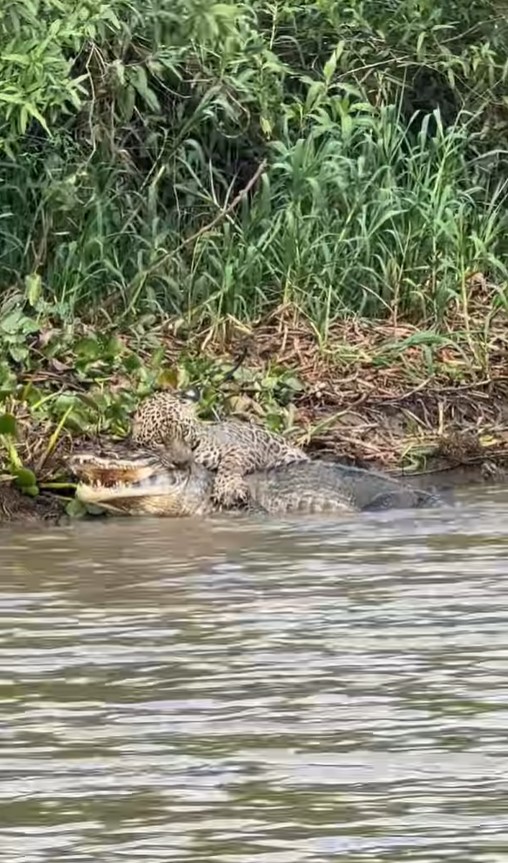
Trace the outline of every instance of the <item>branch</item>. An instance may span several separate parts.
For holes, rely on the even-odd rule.
[[[211,222],[205,225],[196,232],[181,243],[176,249],[166,253],[151,267],[142,274],[139,284],[136,287],[136,278],[129,286],[130,290],[135,290],[135,295],[129,305],[129,311],[148,277],[152,275],[165,263],[203,235],[211,230],[224,219],[233,212],[260,178],[267,166],[267,161],[265,158],[260,164],[255,172],[244,188],[240,191],[229,205],[218,213]]]

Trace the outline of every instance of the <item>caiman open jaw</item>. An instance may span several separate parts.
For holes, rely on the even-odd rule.
[[[127,456],[123,457],[114,452],[96,453],[78,452],[68,457],[68,466],[79,481],[76,490],[76,497],[85,504],[91,504],[121,512],[147,513],[157,508],[157,498],[168,497],[175,493],[175,484],[171,482],[172,474],[165,469],[155,455],[141,451],[131,453]]]
[[[68,464],[72,472],[77,476],[90,484],[108,487],[118,483],[126,483],[137,482],[152,474],[155,468],[160,467],[160,462],[154,455],[142,451],[123,456],[105,451],[96,453],[82,452],[77,452],[68,458]]]

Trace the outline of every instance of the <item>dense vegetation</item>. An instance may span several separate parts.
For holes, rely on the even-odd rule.
[[[0,444],[6,468],[34,492],[36,478],[22,466],[33,465],[38,476],[64,431],[80,432],[92,427],[122,433],[139,398],[162,382],[209,381],[213,402],[222,371],[191,341],[205,327],[211,340],[225,321],[250,322],[278,310],[279,321],[290,311],[306,329],[303,341],[296,337],[292,363],[278,355],[260,371],[242,370],[266,420],[274,428],[291,429],[293,420],[286,392],[302,392],[297,370],[309,332],[332,359],[333,373],[308,363],[304,388],[341,414],[345,405],[332,380],[354,366],[355,387],[366,385],[361,400],[382,384],[390,399],[394,386],[421,391],[421,380],[439,379],[445,390],[460,380],[483,386],[505,357],[504,337],[490,331],[492,316],[506,308],[508,155],[508,18],[505,0],[254,0],[234,3],[199,0],[12,0],[0,9]],[[444,429],[442,403],[429,420],[420,419],[401,459],[419,447],[422,423]],[[156,326],[170,318],[178,337],[191,338],[186,354],[180,341],[170,346]],[[383,333],[381,318],[404,323],[406,328]],[[351,313],[365,320],[358,329],[347,329]],[[378,319],[377,337],[364,318]],[[305,434],[311,438],[313,415],[308,414]]]
[[[0,11],[0,145],[2,165],[0,191],[0,285],[7,308],[18,302],[20,289],[35,307],[46,302],[59,317],[101,311],[117,321],[122,314],[161,311],[200,323],[229,315],[248,320],[287,302],[306,312],[324,336],[331,321],[349,311],[376,317],[389,311],[438,320],[453,297],[465,302],[469,275],[479,270],[498,286],[500,303],[507,274],[506,253],[508,17],[502,0],[254,0],[234,3],[193,0],[13,0]]]

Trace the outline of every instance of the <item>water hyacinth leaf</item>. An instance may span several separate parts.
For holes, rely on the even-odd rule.
[[[129,374],[133,374],[142,368],[143,364],[141,359],[135,353],[131,352],[124,359],[123,357],[122,363],[124,371]]]
[[[23,488],[23,492],[27,495],[31,497],[37,497],[39,494],[39,487],[36,485],[32,486],[24,486]]]
[[[180,382],[179,379],[179,371],[177,367],[173,366],[173,367],[162,369],[157,376],[157,386],[163,388],[168,388],[177,389]]]
[[[80,518],[84,517],[87,513],[87,507],[76,498],[72,498],[66,505],[66,514],[71,518]]]
[[[12,414],[8,413],[0,414],[0,435],[16,436],[16,419]]]
[[[100,357],[101,351],[98,339],[94,336],[90,336],[80,340],[75,344],[74,349],[80,360],[85,361],[93,361]]]
[[[26,360],[29,355],[29,350],[25,345],[19,344],[15,344],[13,345],[9,345],[8,349],[11,357],[16,363],[20,363]]]
[[[79,409],[84,403],[85,399],[76,394],[68,393],[63,393],[53,400],[53,409],[56,415],[60,416],[74,409]]]
[[[104,341],[103,348],[104,355],[110,358],[116,359],[121,357],[125,350],[124,345],[121,340],[115,333]]]
[[[79,434],[83,434],[90,428],[90,419],[85,412],[79,412],[76,410],[72,410],[66,415],[64,415],[64,427],[68,430]]]
[[[24,316],[20,309],[16,309],[4,317],[0,322],[0,329],[6,334],[10,334],[12,335],[20,331],[22,327],[22,323]]]
[[[16,485],[24,489],[30,489],[37,488],[37,480],[35,474],[31,470],[27,468],[23,467],[16,469],[14,475],[15,475]]]

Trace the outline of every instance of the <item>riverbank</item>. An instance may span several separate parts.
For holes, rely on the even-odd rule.
[[[27,344],[26,355],[16,362],[11,353],[3,365],[0,450],[3,476],[10,474],[34,494],[40,486],[64,491],[69,479],[62,465],[65,454],[87,439],[124,437],[138,402],[156,388],[197,385],[202,390],[202,418],[235,414],[261,422],[319,456],[396,473],[423,474],[468,466],[490,475],[488,466],[508,464],[508,372],[507,368],[508,318],[502,309],[485,316],[485,308],[496,309],[493,291],[480,278],[466,315],[453,307],[441,327],[424,328],[403,320],[369,321],[355,318],[332,325],[324,342],[309,321],[287,306],[249,327],[229,319],[213,330],[190,332],[180,321],[147,319],[121,331],[75,322],[72,326],[39,324]]]
[[[252,334],[259,369],[270,363],[298,375],[303,387],[295,399],[295,440],[317,453],[328,454],[361,466],[413,473],[491,461],[495,464],[504,464],[508,457],[508,377],[507,354],[508,321],[503,310],[486,319],[485,310],[492,299],[484,294],[469,308],[467,317],[454,311],[441,329],[426,328],[402,321],[369,321],[357,319],[337,324],[329,330],[327,345],[320,347],[311,326],[300,320],[276,316]]]

